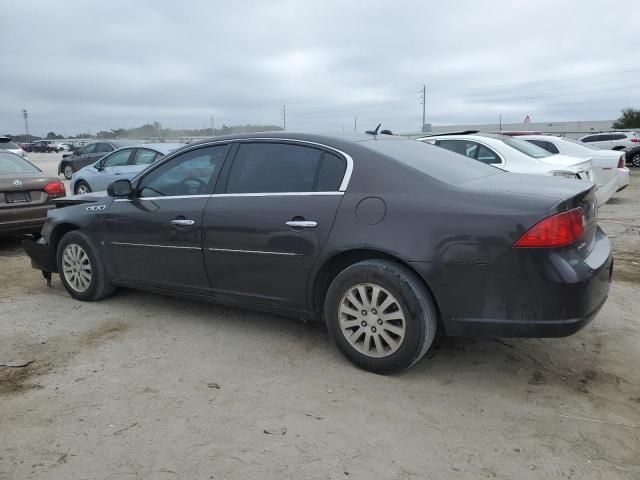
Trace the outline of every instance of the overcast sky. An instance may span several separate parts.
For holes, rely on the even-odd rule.
[[[286,103],[287,129],[305,131],[353,130],[356,115],[359,131],[380,123],[395,131],[418,131],[421,123],[420,89],[427,83],[427,121],[436,124],[497,123],[500,112],[504,122],[520,122],[528,113],[533,121],[615,119],[624,106],[640,107],[640,21],[637,1],[394,1],[180,1],[51,1],[7,0],[0,22],[0,133],[24,133],[21,109],[28,108],[31,133],[41,135],[51,130],[66,134],[161,122],[165,127],[202,128],[213,114],[216,126],[240,124],[282,124],[281,107]]]

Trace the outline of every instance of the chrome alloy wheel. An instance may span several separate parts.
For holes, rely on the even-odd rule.
[[[73,175],[74,172],[72,166],[67,164],[64,168],[63,171],[65,178],[70,179]]]
[[[90,190],[86,184],[82,183],[78,186],[77,191],[78,194],[83,194],[90,193]]]
[[[62,268],[65,279],[72,288],[79,293],[83,293],[90,287],[92,275],[91,263],[87,254],[82,247],[75,243],[71,243],[64,248],[62,256]]]
[[[364,355],[377,358],[384,357],[392,354],[398,350],[402,344],[406,331],[406,323],[404,313],[399,302],[389,291],[378,285],[370,283],[365,283],[352,286],[342,297],[338,310],[340,330],[351,346]]]

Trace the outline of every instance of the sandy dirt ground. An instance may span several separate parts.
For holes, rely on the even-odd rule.
[[[614,279],[609,300],[595,321],[574,336],[562,339],[445,339],[411,370],[397,376],[378,376],[353,368],[333,347],[322,325],[125,290],[100,303],[77,303],[66,294],[57,277],[48,289],[39,273],[31,269],[16,240],[0,240],[0,366],[0,385],[0,479],[349,479],[639,479],[640,467],[640,173],[636,171],[630,187],[600,210],[600,224],[611,236],[616,249]],[[60,155],[33,159],[54,170]]]

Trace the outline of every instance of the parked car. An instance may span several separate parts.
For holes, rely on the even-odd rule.
[[[37,167],[24,158],[4,150],[0,150],[0,236],[35,233],[39,232],[43,225],[49,209],[54,207],[50,200],[65,195],[65,188],[62,182],[57,178],[46,175]]]
[[[0,137],[0,152],[7,152],[12,153],[18,155],[22,157],[27,157],[26,153],[20,146],[13,142],[12,142],[10,137],[2,136],[4,137]]]
[[[82,168],[73,174],[70,184],[70,190],[76,194],[88,193],[94,191],[105,191],[109,184],[117,179],[131,178],[155,161],[172,151],[185,145],[180,143],[159,143],[157,144],[147,144],[135,147],[127,147],[119,149],[107,155],[95,163]]]
[[[521,139],[497,134],[484,133],[435,135],[424,137],[418,140],[433,144],[510,172],[543,175],[549,175],[568,178],[573,178],[593,182],[594,179],[591,160],[582,159],[560,155],[553,155],[545,150]]]
[[[610,132],[606,133],[602,133],[587,135],[580,138],[579,141],[587,143],[597,149],[614,150],[621,150],[628,147],[637,146],[640,142],[640,134],[633,132]]]
[[[64,175],[66,179],[71,180],[73,173],[88,165],[93,163],[114,150],[127,146],[140,144],[142,142],[129,140],[110,140],[105,141],[89,143],[76,152],[69,154],[63,154],[63,157],[58,166],[58,173]]]
[[[630,163],[632,166],[640,168],[640,145],[637,146],[624,148],[624,152],[626,157],[626,161]]]
[[[596,222],[595,186],[589,182],[546,176],[513,174],[417,141],[386,135],[329,136],[274,132],[221,137],[190,144],[168,155],[131,179],[113,181],[105,194],[92,193],[66,198],[50,213],[39,240],[22,242],[35,267],[45,272],[60,272],[61,282],[74,299],[93,302],[112,295],[118,285],[324,321],[341,352],[359,367],[384,374],[410,367],[428,351],[438,328],[449,335],[541,337],[571,335],[595,316],[607,298],[612,268],[611,244]]]
[[[41,153],[49,153],[53,152],[57,153],[61,151],[59,147],[57,142],[53,140],[39,140],[33,143],[33,151]]]
[[[17,145],[23,150],[23,151],[28,153],[33,151],[33,143],[21,143]]]
[[[595,182],[598,188],[599,203],[603,204],[616,192],[625,188],[629,185],[629,170],[625,165],[625,152],[609,150],[597,150],[577,141],[549,135],[533,135],[518,137],[540,147],[553,154],[561,154],[579,158],[591,159],[592,161]]]

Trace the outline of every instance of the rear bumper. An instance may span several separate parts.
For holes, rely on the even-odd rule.
[[[0,235],[9,235],[35,233],[39,233],[46,219],[48,210],[55,207],[50,203],[45,205],[21,207],[15,208],[8,208],[0,210]]]
[[[49,246],[43,238],[37,240],[27,239],[23,240],[22,244],[23,248],[31,260],[31,264],[33,268],[45,272],[57,272],[57,267],[55,263],[55,259],[50,250]]]
[[[446,333],[455,336],[522,337],[560,337],[573,334],[589,323],[597,314],[607,299],[613,266],[611,243],[605,234],[598,228],[593,250],[584,258],[571,251],[546,251],[542,249],[517,249],[493,264],[455,264],[437,265],[420,263],[414,265],[431,289],[438,305]]]
[[[600,186],[596,191],[596,195],[597,201],[599,206],[603,205],[609,201],[609,200],[618,189],[618,184],[617,173],[605,184]]]

